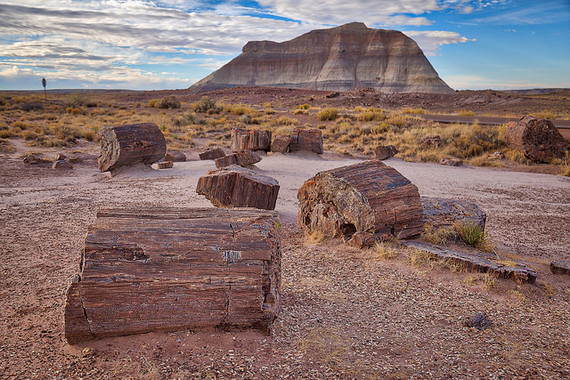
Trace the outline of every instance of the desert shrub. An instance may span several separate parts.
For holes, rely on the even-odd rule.
[[[150,99],[152,100],[149,100],[148,105],[148,107],[152,107],[151,108],[155,107],[158,101],[159,100],[154,99]]]
[[[180,115],[179,115],[172,120],[173,124],[178,127],[181,127],[189,125],[200,124],[205,124],[205,121],[203,119],[199,118],[197,114],[193,112],[188,111]]]
[[[264,113],[267,115],[271,115],[275,114],[275,110],[273,108],[269,107],[265,109]]]
[[[465,243],[470,246],[476,248],[485,248],[489,244],[488,237],[486,233],[482,227],[478,224],[474,222],[456,222],[454,225],[454,229]]]
[[[382,111],[372,111],[368,110],[370,111],[365,111],[358,114],[357,119],[359,121],[375,121],[373,120],[379,121],[385,119],[384,115]]]
[[[0,139],[0,152],[3,153],[13,153],[17,150],[16,149],[10,142],[10,141],[4,139]]]
[[[3,139],[4,139],[17,136],[17,133],[13,132],[15,131],[11,129],[0,129],[0,138]]]
[[[374,248],[375,252],[380,258],[385,259],[390,259],[398,257],[399,254],[397,249],[395,245],[390,242],[376,242]]]
[[[293,113],[296,115],[303,114],[305,115],[309,113],[310,112],[304,109],[296,109]]]
[[[25,141],[26,140],[32,140],[37,138],[38,136],[34,131],[30,130],[26,130],[21,133],[23,134],[21,134]]]
[[[181,107],[181,103],[176,96],[172,95],[170,95],[160,99],[156,104],[156,107],[163,109],[177,109]]]
[[[323,110],[322,110],[317,113],[317,119],[321,121],[332,121],[338,118],[338,110],[334,108],[327,108]]]
[[[406,116],[402,114],[391,114],[386,120],[387,124],[399,128],[404,128],[409,127],[411,123],[410,119]]]
[[[89,102],[88,94],[83,92],[77,92],[71,94],[65,99],[64,104],[66,108],[71,107],[73,110],[73,108],[77,108]]]
[[[27,103],[22,103],[20,106],[21,109],[27,112],[34,110],[42,110],[43,108],[43,104],[40,102],[25,102]]]
[[[426,113],[425,109],[421,108],[417,108],[413,109],[409,107],[404,107],[401,112],[404,114],[424,114]]]
[[[452,239],[455,234],[453,228],[449,227],[444,227],[436,228],[427,222],[424,226],[424,229],[421,236],[427,241],[433,244],[440,245],[446,244],[450,239]]]
[[[536,112],[531,115],[539,119],[547,119],[551,120],[556,119],[556,114],[553,113],[553,112],[545,110],[537,112]]]
[[[371,132],[373,135],[377,135],[382,134],[388,131],[389,127],[390,126],[386,123],[382,123],[382,124],[374,126],[371,128]]]
[[[310,109],[310,105],[306,104],[301,104],[303,105],[299,105],[295,108],[301,110],[305,110]]]
[[[219,108],[216,105],[216,101],[206,96],[203,96],[200,100],[193,105],[193,110],[198,113],[207,113],[210,111],[215,111],[215,113],[219,112]]]
[[[227,112],[229,112],[234,115],[238,116],[245,115],[252,115],[256,114],[256,113],[255,109],[251,108],[252,107],[241,105],[237,105],[239,106],[228,106],[227,108]]]
[[[278,125],[294,125],[298,124],[298,121],[296,119],[290,118],[286,116],[280,116],[276,121]]]
[[[461,116],[474,116],[474,112],[470,110],[466,110],[462,109],[463,110],[458,111],[458,115]]]

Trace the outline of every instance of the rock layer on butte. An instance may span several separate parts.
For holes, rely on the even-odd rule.
[[[432,93],[453,93],[452,89],[440,78],[414,40],[399,31],[368,28],[364,23],[350,23],[336,28],[315,30],[288,41],[280,43],[269,41],[250,41],[244,46],[240,55],[207,77],[194,84],[190,89],[196,92],[202,92],[234,87],[247,86],[284,87],[330,91],[346,91],[359,88],[373,88],[379,91],[391,93],[405,92]]]

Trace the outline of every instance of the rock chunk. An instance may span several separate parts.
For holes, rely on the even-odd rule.
[[[271,138],[272,136],[271,131],[263,130],[233,128],[231,136],[231,148],[233,152],[237,152],[247,150],[255,151],[257,150],[270,151],[271,145]]]
[[[478,313],[467,319],[464,323],[466,327],[475,328],[479,330],[485,330],[492,327],[493,323],[488,317],[485,313]]]
[[[286,153],[289,151],[289,147],[292,140],[292,136],[281,135],[277,135],[274,139],[271,145],[271,151],[274,152],[282,153]]]
[[[261,157],[257,153],[247,150],[245,150],[215,159],[215,163],[217,168],[227,167],[231,165],[239,165],[245,167],[250,166],[256,163],[261,161]]]
[[[211,148],[206,150],[205,152],[199,153],[199,156],[200,160],[214,160],[217,158],[224,157],[225,153],[223,149],[218,147],[216,148]]]
[[[169,161],[159,161],[157,165],[158,169],[164,169],[173,168],[173,161],[167,160]]]
[[[30,165],[48,165],[52,163],[50,160],[47,160],[42,158],[38,155],[31,153],[27,153],[23,159],[23,163]]]
[[[514,149],[521,151],[529,158],[536,161],[549,163],[553,158],[564,158],[565,154],[568,150],[568,144],[567,142],[550,120],[540,119],[530,116],[525,116],[516,122],[509,122],[506,127],[505,134],[505,138],[508,144]]]
[[[152,332],[209,329],[236,329],[253,328],[268,334],[280,308],[280,244],[277,231],[278,219],[276,212],[250,209],[233,210],[209,208],[140,208],[134,209],[101,209],[94,223],[88,230],[81,259],[81,273],[75,276],[68,289],[65,310],[65,336],[70,344],[104,337]]]
[[[310,151],[314,152],[318,154],[322,154],[324,150],[323,149],[322,132],[318,129],[311,129],[295,128],[291,133],[291,141],[289,145],[290,152],[301,151]]]
[[[439,135],[430,135],[425,137],[418,140],[418,143],[423,146],[429,147],[433,146],[434,147],[438,147],[441,143],[441,139]]]
[[[182,152],[177,150],[168,150],[165,155],[164,159],[165,161],[180,162],[185,162],[187,159],[186,155]]]
[[[274,210],[280,186],[277,180],[252,170],[233,165],[227,168],[209,172],[207,176],[201,177],[198,181],[196,192],[207,197],[215,207],[251,207],[268,210]]]
[[[110,171],[111,173],[121,167],[134,165],[140,163],[149,166],[163,158],[166,152],[166,141],[159,127],[153,123],[143,123],[139,124],[130,124],[119,126],[109,126],[102,128],[99,132],[101,136],[101,152],[98,159],[99,170],[102,172]]]
[[[73,169],[73,165],[66,160],[65,159],[61,159],[54,162],[52,166],[53,169]]]
[[[475,223],[481,227],[481,230],[485,230],[486,217],[486,213],[481,209],[475,203],[464,200],[458,200],[441,198],[425,197],[421,197],[424,214],[424,222],[429,224],[435,228],[441,228],[452,227],[456,222]]]
[[[458,158],[442,158],[439,163],[440,165],[453,166],[462,166],[464,161]]]
[[[385,146],[377,146],[374,150],[374,152],[376,159],[381,160],[385,160],[390,158],[394,156],[399,152],[395,146],[393,145],[389,145]]]
[[[551,273],[561,275],[567,274],[565,275],[570,275],[570,261],[552,261],[550,264]]]
[[[423,222],[422,203],[416,186],[394,169],[377,160],[371,160],[352,165],[321,172],[305,182],[298,192],[299,205],[298,226],[304,230],[310,232],[317,230],[330,237],[340,237],[352,244],[351,239],[356,235],[360,241],[384,240],[396,236],[408,238],[421,234]],[[362,234],[372,234],[374,239],[370,239]]]

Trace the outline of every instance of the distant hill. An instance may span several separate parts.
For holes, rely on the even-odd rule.
[[[415,41],[398,31],[368,28],[364,23],[352,23],[333,28],[312,31],[286,42],[258,41],[247,42],[240,55],[213,73],[191,86],[190,91],[201,92],[241,86],[258,86],[283,87],[330,91],[346,91],[361,88],[369,88],[388,93],[450,93],[454,92],[438,75]]]

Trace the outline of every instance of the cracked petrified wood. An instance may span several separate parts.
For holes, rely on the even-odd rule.
[[[98,167],[101,172],[113,171],[122,167],[142,163],[150,166],[164,157],[166,152],[166,141],[161,131],[157,125],[153,123],[142,123],[140,124],[131,124],[119,126],[109,126],[105,127],[100,130],[101,142],[101,151],[98,160]]]
[[[191,209],[166,208],[138,209],[104,209],[100,211],[94,224],[89,227],[81,260],[81,268],[68,289],[65,313],[65,336],[70,343],[97,338],[160,331],[173,331],[186,329],[231,328],[256,328],[268,333],[280,307],[280,250],[277,232],[278,221],[276,212],[248,209],[217,209],[213,208]]]
[[[521,151],[529,158],[536,161],[545,162],[549,162],[555,158],[564,158],[569,148],[569,144],[550,120],[544,119],[538,119],[528,115],[515,122],[510,122],[506,125],[505,134],[505,139],[511,148]]]
[[[214,171],[209,172],[207,176],[199,178],[196,191],[197,193],[205,196],[217,207],[251,207],[269,210],[274,210],[280,186],[277,180],[250,169],[243,168],[236,165],[232,165],[228,167]]]
[[[424,222],[429,224],[435,228],[452,228],[456,222],[465,223],[476,223],[484,232],[486,221],[486,213],[476,204],[470,201],[441,198],[427,197],[422,196],[421,199],[424,211]]]
[[[239,165],[245,167],[249,166],[261,161],[261,157],[256,153],[249,150],[245,150],[234,153],[221,157],[215,159],[215,163],[217,168],[222,168],[227,167],[231,165]]]
[[[318,129],[313,129],[295,128],[291,133],[291,141],[289,145],[289,152],[302,151],[310,151],[314,152],[318,154],[322,154],[324,150],[323,149],[322,132]]]
[[[507,258],[499,256],[493,253],[473,250],[464,252],[450,249],[426,243],[414,241],[404,242],[405,247],[414,248],[426,252],[440,259],[464,265],[466,269],[474,271],[495,273],[500,277],[510,279],[520,283],[535,283],[537,274],[536,271],[528,267],[521,263],[515,262]]]
[[[416,186],[394,169],[377,160],[372,160],[319,173],[305,182],[298,192],[300,208],[298,215],[298,223],[301,228],[309,232],[317,230],[330,237],[342,237],[349,242],[353,237],[362,242],[386,239],[396,235],[403,239],[421,234],[423,213],[421,200]]]
[[[237,152],[245,150],[250,150],[254,151],[258,150],[269,151],[271,146],[271,138],[272,136],[271,131],[263,130],[233,128],[231,136],[231,148],[233,152]]]
[[[214,160],[217,158],[224,157],[225,155],[225,151],[221,148],[217,147],[215,148],[211,148],[201,153],[199,153],[199,156],[200,160]]]

